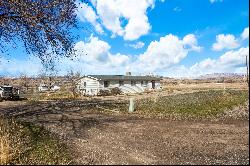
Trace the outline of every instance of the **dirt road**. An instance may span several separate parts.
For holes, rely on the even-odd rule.
[[[24,121],[28,121],[36,124],[44,126],[54,133],[60,135],[61,139],[66,142],[72,151],[74,157],[75,163],[80,164],[249,164],[249,120],[245,119],[237,120],[213,121],[173,121],[165,119],[140,118],[133,115],[126,115],[117,113],[109,114],[100,113],[90,109],[83,102],[79,103],[65,102],[50,102],[28,103],[22,101],[18,102],[0,102],[0,113],[6,116],[12,116]]]

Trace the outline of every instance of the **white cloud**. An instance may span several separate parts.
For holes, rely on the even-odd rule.
[[[167,76],[178,77],[190,76],[193,77],[210,73],[233,72],[246,72],[245,63],[246,54],[249,57],[249,47],[243,47],[236,50],[228,51],[216,59],[208,58],[197,63],[190,67],[187,67],[179,64],[183,59],[187,57],[190,51],[200,51],[197,40],[193,34],[188,34],[181,39],[174,35],[170,34],[160,38],[158,41],[152,41],[147,48],[145,52],[139,55],[126,55],[118,53],[110,53],[111,46],[106,42],[92,36],[86,41],[80,41],[75,46],[77,57],[76,59],[72,60],[65,58],[61,59],[61,63],[56,66],[60,74],[65,74],[70,70],[79,71],[83,74],[123,74],[127,71],[132,71],[132,73],[144,73],[153,72]],[[14,59],[9,62],[5,59],[1,57],[0,73],[6,73],[12,75],[19,75],[23,73],[30,75],[40,74],[42,67],[38,58],[33,58],[29,60],[16,60]]]
[[[87,41],[79,41],[75,46],[76,53],[76,57],[72,60],[65,58],[61,59],[60,63],[61,64],[57,66],[60,68],[60,74],[64,74],[71,70],[77,71],[82,73],[83,74],[112,74],[119,73],[123,74],[125,66],[130,62],[130,58],[128,55],[124,55],[119,53],[113,55],[110,51],[111,46],[106,42],[101,40],[96,37],[91,36]]]
[[[137,55],[126,55],[119,53],[110,53],[111,46],[106,42],[101,40],[97,37],[92,36],[86,41],[79,41],[75,46],[76,53],[76,57],[72,60],[65,58],[60,59],[60,63],[56,66],[60,74],[65,74],[68,70],[80,71],[81,73],[92,74],[123,74],[128,70],[134,73],[158,72],[172,66],[177,64],[187,56],[190,51],[200,51],[196,38],[193,34],[186,35],[183,39],[180,39],[174,35],[170,34],[160,38],[159,41],[152,41],[149,45],[144,53]],[[24,64],[29,62],[18,62],[18,65],[12,65],[15,71],[22,70],[29,71],[32,66],[24,65]],[[6,65],[2,70],[4,71],[9,70]],[[35,72],[39,70],[33,70]],[[142,43],[138,45],[143,45]],[[21,65],[23,69],[21,69]]]
[[[210,3],[221,2],[224,0],[210,0]]]
[[[78,42],[75,46],[75,50],[77,50],[76,55],[77,53],[78,58],[80,58],[86,62],[91,63],[99,63],[104,62],[106,61],[108,56],[108,52],[110,48],[109,44],[103,41],[102,41],[95,37],[91,37],[89,42],[87,43],[86,43],[83,41]]]
[[[121,73],[123,74],[127,63],[130,61],[130,57],[127,55],[123,55],[119,53],[113,55],[110,51],[111,46],[107,42],[100,40],[96,37],[91,36],[87,41],[80,41],[75,44],[76,55],[73,59],[64,57],[60,59],[58,63],[56,63],[56,69],[60,75],[66,74],[69,70],[77,71],[88,74],[110,74]],[[38,58],[33,58],[29,60],[18,60],[12,59],[9,63],[6,59],[2,58],[0,60],[0,74],[18,75],[24,73],[28,75],[32,75],[39,74],[43,70],[43,66]]]
[[[126,65],[129,61],[130,60],[128,56],[127,55],[123,55],[119,53],[115,55],[109,54],[109,56],[110,66],[113,67],[122,67]]]
[[[183,10],[181,8],[177,6],[178,7],[176,7],[172,10],[176,12],[181,12]]]
[[[148,23],[148,19],[146,13],[147,8],[151,7],[155,4],[153,0],[126,0],[128,1],[120,0],[100,0],[98,1],[97,2],[97,12],[100,16],[103,22],[103,25],[115,35],[123,36],[125,40],[134,40],[139,38],[139,37],[148,33],[150,29],[150,24]],[[122,28],[120,19],[121,17],[125,18],[128,22],[126,26]]]
[[[36,75],[40,73],[42,69],[42,65],[37,57],[31,57],[30,59],[22,60],[15,59],[7,60],[6,58],[2,57],[0,57],[0,76],[1,74],[1,73],[6,75],[10,75],[10,76],[23,74],[32,75]]]
[[[151,42],[147,49],[145,53],[139,56],[139,68],[141,65],[145,69],[152,71],[156,69],[167,67],[171,66],[170,65],[179,63],[181,59],[185,58],[188,52],[183,46],[183,45],[182,41],[178,39],[179,38],[171,34],[160,38],[160,41],[155,41]]]
[[[147,8],[154,8],[155,0],[125,0],[127,1],[121,0],[92,0],[91,2],[96,10],[96,14],[91,7],[84,4],[80,5],[85,9],[78,14],[81,20],[87,20],[95,26],[97,31],[102,31],[101,26],[97,21],[99,18],[103,27],[112,32],[111,38],[118,36],[122,36],[126,40],[135,40],[139,38],[144,35],[148,34],[151,28],[151,26],[148,20],[147,13]],[[164,2],[163,0],[160,2]]]
[[[244,40],[249,38],[249,27],[248,27],[246,28],[245,28],[241,35],[241,38]]]
[[[194,35],[190,34],[184,37],[183,40],[179,39],[177,36],[170,34],[163,37],[161,37],[159,41],[154,41],[150,43],[147,49],[144,53],[140,55],[135,63],[134,62],[130,68],[132,70],[144,69],[142,70],[149,72],[153,72],[168,68],[169,67],[173,65],[177,64],[182,60],[188,55],[189,51],[197,51],[199,47],[197,43],[196,39]],[[194,36],[193,40],[189,40],[191,35],[193,38]]]
[[[121,36],[124,34],[123,29],[120,24],[121,24],[119,19],[120,15],[120,12],[118,8],[117,9],[117,5],[114,0],[108,0],[104,1],[102,0],[100,1],[101,0],[97,1],[96,8],[97,12],[100,17],[101,21],[102,19],[102,23],[105,27],[105,28],[109,30],[115,34],[117,34]]]
[[[98,23],[98,17],[95,12],[91,7],[84,3],[80,3],[78,6],[77,16],[78,16],[80,20],[86,22],[86,21],[91,23],[95,28],[97,32],[102,33],[104,32],[100,23]]]
[[[139,55],[124,55],[119,53],[113,54],[110,51],[110,45],[104,41],[100,40],[96,37],[91,36],[89,41],[85,42],[81,41],[77,43],[75,47],[77,56],[76,62],[66,62],[69,60],[65,60],[62,64],[67,64],[67,68],[76,68],[77,71],[81,68],[89,74],[92,73],[107,74],[114,74],[116,73],[123,74],[128,70],[134,73],[156,72],[160,70],[165,69],[179,63],[179,62],[185,58],[190,51],[196,51],[200,50],[196,39],[194,35],[190,34],[181,39],[174,35],[170,34],[163,37],[158,41],[151,42],[146,51]]]
[[[199,46],[198,45],[197,39],[196,38],[194,34],[190,34],[186,35],[183,39],[183,44],[189,46],[190,48],[188,49],[199,52],[199,50],[200,52],[202,48]]]
[[[246,73],[246,71],[245,60],[247,55],[249,58],[249,47],[243,47],[241,48],[233,51],[229,51],[221,55],[219,58],[215,59],[207,58],[197,63],[190,67],[189,67],[182,65],[175,65],[170,67],[166,70],[162,70],[160,73],[165,76],[178,78],[182,77],[191,78],[195,78],[205,74],[218,73]]]
[[[224,49],[234,49],[240,46],[239,42],[238,41],[235,37],[234,35],[229,34],[223,35],[225,34],[220,34],[216,36],[216,43],[213,44],[212,49],[215,51],[220,51]]]
[[[217,59],[212,59],[208,58],[198,63],[197,63],[190,68],[190,71],[195,75],[206,74],[211,73],[230,72],[235,72],[239,71],[239,68],[244,68],[246,56],[250,57],[249,56],[249,47],[243,47],[239,49],[234,51],[229,51],[225,53]]]
[[[111,54],[110,51],[110,45],[104,41],[100,40],[96,37],[91,36],[89,40],[89,42],[85,42],[81,41],[77,43],[76,43],[75,47],[78,60],[82,61],[81,62],[90,64],[98,66],[104,66],[108,67],[112,66],[112,67],[124,65],[129,59],[129,57],[125,55],[117,54]]]
[[[140,48],[144,47],[145,43],[144,43],[140,41],[134,44],[128,44],[128,46],[136,49],[140,49]]]
[[[243,31],[240,36],[236,38],[234,35],[230,34],[220,34],[216,36],[216,44],[215,42],[212,46],[212,50],[217,51],[221,51],[225,49],[234,49],[240,47],[243,43],[243,41],[249,38],[249,27],[246,27]]]

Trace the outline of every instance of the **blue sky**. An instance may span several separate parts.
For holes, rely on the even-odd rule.
[[[91,0],[91,5],[83,4],[80,5],[77,12],[79,25],[88,29],[72,30],[74,34],[81,36],[76,41],[77,59],[71,60],[63,57],[57,65],[58,74],[62,75],[71,70],[79,71],[83,74],[124,74],[127,70],[137,75],[151,73],[173,77],[195,77],[203,74],[227,72],[240,73],[246,72],[245,64],[245,56],[249,56],[249,21],[249,0],[243,0],[238,1],[234,0],[125,0]],[[34,75],[40,74],[43,69],[37,57],[27,54],[20,43],[13,48],[13,46],[8,47],[8,51],[0,56],[0,75],[16,76],[21,74]]]

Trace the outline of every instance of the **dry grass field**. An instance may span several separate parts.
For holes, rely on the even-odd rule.
[[[181,84],[173,85],[163,85],[164,90],[165,89],[182,90],[198,90],[215,89],[247,89],[247,84],[245,83],[204,83],[194,84],[196,83],[187,84],[179,83]]]
[[[31,165],[36,164],[34,165],[61,164],[70,164],[72,160],[70,157],[69,152],[65,145],[58,139],[56,135],[49,132],[42,127],[36,126],[30,123],[24,122],[18,122],[12,118],[7,119],[3,117],[0,117],[0,165],[12,164]]]

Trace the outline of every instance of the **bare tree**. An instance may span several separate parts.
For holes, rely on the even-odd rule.
[[[50,92],[52,88],[52,87],[55,82],[55,80],[54,80],[57,74],[57,70],[54,62],[52,62],[50,63],[45,65],[45,70],[46,74],[48,77],[48,86]]]
[[[53,54],[66,56],[71,54],[73,50],[73,40],[74,38],[70,32],[71,27],[76,27],[76,16],[75,11],[77,7],[75,0],[0,0],[0,51],[7,51],[3,50],[7,43],[12,43],[18,40],[23,42],[27,52],[32,53],[36,55],[41,59],[43,63],[50,63],[50,59],[49,57]],[[81,2],[88,3],[84,0]]]
[[[29,86],[29,79],[26,74],[21,74],[20,78],[21,84],[20,82],[21,88],[22,89],[26,88],[25,89],[26,93],[27,92],[29,88],[30,84]]]
[[[78,72],[73,72],[73,71],[72,69],[69,73],[68,71],[67,78],[68,80],[70,85],[68,86],[70,86],[69,89],[72,93],[74,98],[76,98],[78,93],[77,85],[77,81],[78,81],[80,77],[80,73]]]
[[[7,77],[6,76],[3,80],[3,84],[6,85],[10,85],[11,83],[11,78]]]

